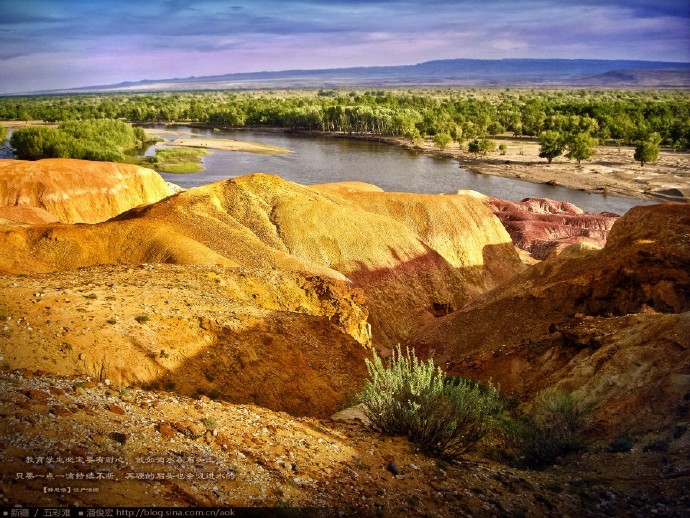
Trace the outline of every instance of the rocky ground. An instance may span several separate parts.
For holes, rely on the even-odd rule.
[[[403,513],[419,516],[684,516],[690,508],[686,482],[690,472],[690,433],[673,440],[664,452],[637,446],[629,453],[608,453],[601,448],[567,459],[544,471],[523,471],[473,455],[451,463],[421,454],[404,438],[383,436],[357,420],[343,421],[300,418],[250,405],[234,405],[201,397],[193,400],[173,393],[118,386],[112,380],[81,376],[57,377],[39,371],[3,369],[0,373],[0,437],[3,505],[66,506],[221,506],[314,507],[329,515],[398,516]]]
[[[107,377],[120,387],[132,385],[165,388],[190,396],[204,394],[290,412],[296,415],[327,416],[334,412],[344,395],[358,391],[366,372],[363,361],[368,351],[368,338],[362,323],[366,318],[361,294],[341,281],[259,270],[181,265],[146,264],[135,266],[101,266],[72,271],[16,277],[0,275],[0,352],[6,365],[66,375],[85,374],[97,379]]]

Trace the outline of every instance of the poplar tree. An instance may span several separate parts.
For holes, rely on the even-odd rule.
[[[655,162],[658,158],[660,151],[660,147],[659,138],[651,137],[638,143],[635,150],[634,157],[635,160],[640,162],[641,166],[643,166],[647,163]]]
[[[551,164],[553,159],[563,154],[565,147],[564,137],[560,133],[550,130],[543,133],[539,139],[540,147],[539,158],[546,158],[549,164]]]

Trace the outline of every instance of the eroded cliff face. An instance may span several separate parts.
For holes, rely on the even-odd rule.
[[[607,245],[601,251],[581,244],[574,245],[536,265],[462,310],[445,317],[418,331],[407,343],[423,354],[434,350],[438,361],[454,374],[483,379],[493,379],[502,389],[528,399],[542,389],[555,386],[573,391],[582,401],[596,405],[590,433],[611,437],[624,432],[644,432],[662,429],[687,418],[690,408],[690,218],[687,204],[666,204],[634,208],[613,226]]]
[[[606,242],[607,236],[618,216],[610,213],[586,213],[570,203],[540,198],[528,198],[518,203],[494,198],[486,198],[486,202],[503,224],[517,247],[528,252],[534,259],[543,260],[554,250],[558,251],[578,242],[602,248]]]
[[[333,184],[319,189],[335,192],[358,207],[368,212],[395,222],[405,228],[382,229],[378,234],[387,238],[372,237],[388,249],[372,254],[369,265],[356,256],[340,270],[365,290],[372,309],[371,317],[376,329],[391,329],[381,341],[388,345],[397,343],[422,324],[462,307],[481,294],[497,286],[524,268],[505,230],[476,197],[467,195],[435,195],[377,192],[373,189],[359,186]],[[422,249],[404,260],[400,260],[400,244],[404,239],[421,244]],[[393,255],[393,262],[381,264],[375,260]],[[394,240],[388,235],[395,231]]]
[[[0,208],[36,208],[45,211],[58,221],[65,223],[94,223],[106,220],[136,206],[157,202],[172,193],[165,181],[153,170],[132,165],[67,159],[46,159],[36,161],[0,160]],[[0,213],[0,218],[22,223],[37,223],[36,214],[14,210],[10,218]]]
[[[359,184],[350,194],[295,184],[271,175],[252,175],[189,190],[151,205],[129,211],[105,223],[83,227],[68,225],[0,228],[0,241],[9,245],[0,249],[0,269],[12,273],[46,272],[106,264],[166,263],[235,266],[293,271],[351,281],[365,292],[374,340],[383,347],[396,344],[424,322],[459,307],[523,268],[506,231],[480,200],[461,196],[402,195],[365,192]]]

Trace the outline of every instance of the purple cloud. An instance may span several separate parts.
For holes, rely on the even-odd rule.
[[[509,58],[513,57],[556,58],[639,59],[690,62],[690,7],[687,0],[645,1],[640,0],[526,1],[493,0],[453,2],[433,0],[336,0],[332,1],[222,0],[155,0],[137,3],[118,0],[5,0],[0,25],[0,91],[11,92],[153,79],[281,69],[411,64],[421,61],[450,58]]]

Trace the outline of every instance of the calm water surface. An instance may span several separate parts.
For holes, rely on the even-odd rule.
[[[529,197],[542,197],[571,202],[586,211],[595,212],[607,211],[622,214],[635,205],[648,205],[652,202],[587,193],[562,187],[538,184],[469,172],[459,167],[457,161],[433,157],[382,143],[259,131],[227,131],[217,132],[207,129],[178,126],[175,130],[206,138],[227,138],[263,143],[288,149],[293,152],[285,155],[267,155],[230,151],[214,151],[203,160],[204,172],[184,175],[162,174],[165,179],[186,188],[198,186],[225,179],[258,172],[277,174],[287,180],[303,184],[308,184],[356,180],[374,184],[389,192],[450,193],[465,189],[471,189],[489,196],[516,201]],[[181,136],[161,135],[169,141]],[[155,153],[154,149],[148,149],[147,154]]]

